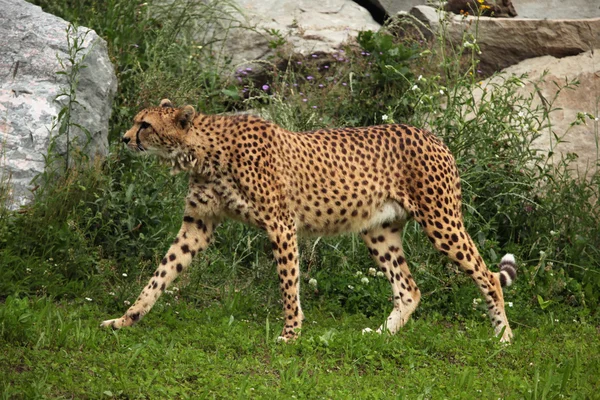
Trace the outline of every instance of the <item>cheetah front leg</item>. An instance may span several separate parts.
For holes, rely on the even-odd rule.
[[[274,225],[268,232],[270,238],[272,242],[274,257],[277,263],[277,269],[284,308],[285,324],[279,339],[285,341],[296,339],[301,329],[303,315],[300,304],[299,283],[300,272],[296,229],[293,223],[288,224]]]
[[[196,253],[203,250],[208,246],[217,223],[215,219],[203,217],[192,207],[188,204],[180,231],[156,271],[135,302],[121,318],[103,321],[100,327],[110,327],[117,329],[132,325],[141,319],[153,306],[162,293],[171,283],[191,262]]]

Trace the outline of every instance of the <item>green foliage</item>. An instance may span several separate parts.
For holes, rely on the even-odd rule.
[[[273,65],[287,64],[287,68],[272,70],[260,85],[248,78],[252,67],[234,68],[220,49],[223,39],[214,28],[232,29],[233,6],[224,1],[133,2],[121,0],[75,2],[36,0],[42,7],[75,23],[90,27],[106,39],[118,74],[119,90],[111,125],[111,156],[95,165],[75,164],[66,176],[41,180],[35,203],[17,213],[0,211],[0,264],[11,268],[0,268],[0,298],[14,294],[96,299],[107,308],[121,311],[125,302],[131,300],[163,254],[180,222],[186,177],[171,177],[150,159],[135,158],[117,148],[118,139],[140,107],[157,104],[164,96],[178,104],[191,103],[208,114],[249,107],[291,130],[401,122],[428,128],[444,139],[455,155],[463,180],[465,224],[491,268],[506,251],[515,253],[519,264],[516,285],[505,291],[507,300],[521,305],[520,314],[531,308],[547,316],[567,304],[580,319],[597,319],[600,290],[599,174],[592,172],[583,179],[574,175],[569,156],[556,165],[551,162],[552,152],[535,151],[534,138],[548,134],[557,142],[549,122],[553,98],[539,107],[533,98],[518,94],[528,77],[498,77],[482,86],[477,63],[478,45],[474,37],[465,37],[462,44],[452,46],[441,36],[435,44],[399,38],[386,31],[360,33],[356,45],[349,45],[331,55],[317,54],[290,57],[260,65],[267,70]],[[279,310],[279,297],[268,241],[262,232],[234,223],[226,223],[218,230],[215,244],[199,258],[178,284],[179,293],[168,300],[175,303],[177,297],[202,306],[224,301],[233,310],[244,300],[234,295],[245,289],[252,300]],[[341,315],[349,312],[382,318],[391,308],[388,283],[368,271],[373,264],[356,235],[339,238],[307,238],[302,245],[304,308]],[[444,318],[477,319],[486,311],[472,300],[479,295],[469,279],[432,248],[417,225],[409,222],[403,234],[407,259],[425,299],[418,313]],[[286,37],[273,29],[271,45],[283,58]],[[322,332],[314,344],[325,348],[336,340],[336,332]],[[554,369],[548,373],[546,383],[561,375],[563,370]],[[577,83],[568,81],[559,88],[557,96]],[[456,378],[468,386],[471,378],[469,374]],[[584,114],[573,123],[590,123]]]

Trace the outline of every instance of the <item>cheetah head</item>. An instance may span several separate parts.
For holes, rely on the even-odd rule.
[[[196,115],[194,108],[190,105],[175,109],[169,99],[163,99],[158,107],[147,108],[141,111],[135,116],[133,125],[123,136],[122,140],[129,149],[134,152],[153,154],[170,163],[174,173],[183,170],[188,170],[194,167],[197,161],[195,157],[185,146],[185,139],[189,130],[193,125],[193,121]]]

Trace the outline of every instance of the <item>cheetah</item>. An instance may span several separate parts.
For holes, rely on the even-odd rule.
[[[501,259],[498,273],[489,271],[463,224],[461,205],[461,184],[454,158],[441,140],[426,130],[399,124],[354,128],[325,129],[308,132],[292,132],[262,118],[246,115],[222,116],[198,114],[190,104],[177,109],[167,98],[157,107],[144,109],[135,116],[133,126],[121,139],[129,149],[138,153],[154,154],[170,165],[172,174],[185,170],[189,176],[189,186],[181,228],[162,261],[136,301],[121,318],[103,321],[102,326],[117,329],[135,324],[150,310],[162,293],[189,264],[197,253],[207,248],[215,230],[223,219],[231,218],[262,228],[268,236],[276,262],[285,320],[280,338],[285,341],[295,339],[300,332],[304,315],[301,308],[299,288],[300,276],[297,234],[328,235],[355,232],[360,234],[372,257],[389,281],[393,295],[393,310],[378,331],[395,333],[405,324],[419,303],[421,295],[404,256],[401,238],[402,229],[409,218],[415,219],[438,250],[459,265],[475,282],[486,301],[493,328],[502,341],[509,342],[512,334],[505,312],[502,288],[511,284],[516,275],[515,258],[509,253]]]

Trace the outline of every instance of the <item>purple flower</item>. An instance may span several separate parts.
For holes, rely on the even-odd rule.
[[[311,107],[314,109],[317,109],[317,106],[315,105]]]
[[[316,54],[312,54],[313,59],[314,58],[317,58],[319,56]]]
[[[297,61],[298,66],[299,65],[303,63],[301,61]]]
[[[309,75],[309,76],[306,77],[307,81],[308,79],[309,81],[314,79],[314,77]]]
[[[307,99],[305,98],[301,101],[306,102],[307,102]]]
[[[317,85],[321,88],[322,88],[325,86],[322,84]]]
[[[247,66],[246,71],[252,71],[252,68],[248,67]]]
[[[343,86],[347,86],[347,83],[345,82],[342,83]]]
[[[330,67],[327,65],[325,65],[324,68],[327,69]]]
[[[266,84],[262,86],[262,89],[265,91],[269,90],[269,85]]]

